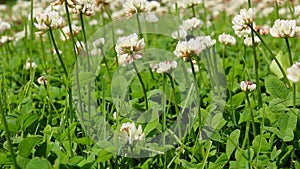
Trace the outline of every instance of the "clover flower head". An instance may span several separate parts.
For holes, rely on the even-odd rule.
[[[195,17],[193,17],[193,18],[185,20],[184,20],[180,26],[180,29],[188,31],[189,30],[194,30],[200,28],[203,24],[203,22],[199,19]]]
[[[270,30],[271,37],[272,36],[276,38],[284,38],[295,37],[300,36],[300,27],[298,26],[296,26],[296,20],[285,20],[277,19],[274,23],[273,27]]]
[[[253,46],[252,39],[252,37],[246,37],[244,40],[244,44],[247,46]],[[254,44],[255,46],[260,44],[261,41],[258,36],[255,36],[254,39]]]
[[[131,122],[133,123],[127,122],[127,123],[123,123],[120,129],[120,130],[125,137],[128,142],[128,143],[132,145],[135,141],[140,141],[144,140],[145,136],[142,130],[142,126],[140,124],[137,129],[135,123]]]
[[[170,73],[176,69],[177,67],[177,62],[172,60],[170,60],[168,61],[160,62],[158,65],[158,67],[156,71],[158,73]]]
[[[7,22],[3,21],[0,17],[0,34],[1,34],[5,31],[11,28],[11,25]]]
[[[71,34],[68,24],[66,27],[65,25],[62,29],[62,32],[64,33],[61,33],[60,38],[61,40],[65,41],[70,39],[71,35]],[[79,34],[81,30],[81,27],[75,26],[77,25],[72,24],[72,26],[71,26],[73,31],[72,32],[73,36],[75,36]]]
[[[249,34],[251,33],[251,29],[249,28],[249,24],[253,23],[256,17],[255,11],[251,8],[247,9],[242,9],[240,10],[240,14],[235,16],[232,21],[233,26],[232,27],[234,30],[236,35],[238,35],[240,37],[244,35],[245,34]]]
[[[50,28],[53,29],[58,29],[63,27],[64,25],[64,21],[62,17],[61,17],[57,11],[52,10],[50,11],[45,11],[45,12],[41,14],[36,17],[36,21],[37,21],[34,25],[37,29],[41,31],[39,34],[42,34],[49,30]]]
[[[236,39],[232,36],[229,34],[222,33],[222,34],[218,36],[218,38],[219,42],[225,45],[232,46],[234,46],[236,43]]]
[[[287,77],[291,82],[295,83],[300,82],[300,62],[295,62],[297,63],[294,63],[291,67],[287,68]]]
[[[33,68],[33,69],[37,68],[37,64],[33,61],[29,61],[31,60],[28,58],[24,66],[25,69],[28,70],[31,68]]]
[[[251,82],[252,81],[242,81],[240,84],[240,86],[242,90],[242,91],[247,92],[249,92],[250,90],[250,92],[256,89],[256,84]]]
[[[40,85],[47,85],[48,83],[48,79],[46,77],[42,76],[38,78],[37,81]]]

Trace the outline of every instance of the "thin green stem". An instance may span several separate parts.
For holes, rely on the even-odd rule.
[[[181,127],[180,120],[178,120],[180,118],[179,115],[179,110],[176,97],[174,81],[173,80],[173,76],[172,78],[171,74],[167,73],[166,75],[168,76],[171,84],[173,98],[174,100],[175,110],[177,118],[178,123],[179,138],[181,138],[182,134],[181,136]]]
[[[285,41],[286,43],[289,56],[289,59],[290,65],[293,65],[293,60],[290,46],[289,41],[287,37],[285,37]],[[293,100],[293,107],[295,110],[296,106],[296,86],[293,82],[292,86]]]
[[[262,106],[262,97],[260,88],[259,75],[258,71],[259,67],[259,61],[257,57],[256,51],[256,47],[254,38],[254,34],[253,30],[251,30],[252,42],[252,47],[254,58],[254,64],[255,72],[256,84],[257,88],[256,92],[257,90],[258,102],[258,107],[261,108]]]
[[[13,149],[12,142],[10,137],[10,133],[9,129],[5,116],[4,112],[6,111],[6,94],[4,93],[2,93],[2,91],[5,85],[4,82],[5,77],[4,76],[4,69],[3,67],[2,73],[2,77],[3,79],[0,84],[0,105],[1,123],[2,123],[4,128],[5,134],[9,149],[13,165],[15,169],[19,169],[19,166],[17,164],[15,154]]]
[[[272,58],[276,63],[280,70],[286,83],[289,87],[291,87],[288,78],[287,80],[287,76],[281,64],[278,59],[277,59],[275,55],[266,44],[264,40],[263,40],[258,32],[256,32],[252,26],[253,25],[248,24],[250,25],[248,25],[255,34],[261,41],[261,42],[265,47],[270,54]]]
[[[255,138],[256,135],[256,129],[255,125],[253,112],[250,102],[249,97],[247,92],[244,94],[246,94],[246,98],[248,105],[248,106],[250,110],[250,116],[253,129],[253,134]]]
[[[225,60],[225,56],[226,46],[225,44],[222,51],[223,62],[223,66],[224,70],[226,70],[226,66],[225,63],[226,65]]]
[[[148,102],[146,89],[143,81],[139,72],[135,63],[133,61],[133,66],[135,70],[135,71],[137,74],[139,80],[141,84],[144,95],[145,103],[146,110],[148,110]]]
[[[193,17],[197,17],[196,16],[195,10],[194,3],[191,7],[193,15]]]
[[[65,74],[67,79],[68,76],[68,73],[64,63],[61,56],[57,46],[55,40],[52,29],[50,28],[49,30],[52,42],[57,55],[62,66]]]
[[[137,21],[138,25],[139,33],[139,38],[142,39],[143,37],[141,25],[139,17],[139,13],[137,13],[136,16]]]

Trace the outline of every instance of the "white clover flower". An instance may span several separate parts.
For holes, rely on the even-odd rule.
[[[202,0],[179,0],[178,2],[178,6],[181,8],[186,8],[190,7],[194,5],[197,5],[202,4]]]
[[[180,30],[172,32],[171,37],[175,39],[182,40],[180,39],[185,39],[187,35],[187,31],[185,30],[180,29]]]
[[[240,14],[235,16],[232,21],[233,26],[232,27],[234,30],[236,35],[238,35],[240,37],[244,35],[244,34],[251,33],[251,30],[248,25],[254,22],[255,16],[256,18],[255,11],[251,8],[247,9],[249,10],[243,9],[240,10]]]
[[[281,38],[296,37],[300,35],[300,27],[298,26],[296,26],[296,20],[283,20],[277,19],[274,23],[273,27],[270,30],[271,37],[272,36],[276,38]]]
[[[189,39],[188,41],[179,41],[175,49],[174,54],[178,57],[183,58],[185,61],[191,59],[189,58],[195,55],[198,55],[205,49],[212,46],[216,43],[216,40],[211,39],[211,37],[209,36],[197,36],[199,37]]]
[[[180,24],[180,29],[188,31],[189,30],[194,30],[200,28],[203,24],[203,22],[197,18],[193,17],[195,18],[188,19],[183,21],[181,25]]]
[[[255,84],[250,81],[242,81],[240,84],[240,86],[242,90],[242,91],[247,92],[249,92],[250,90],[250,92],[256,89],[256,84]]]
[[[123,6],[124,8],[125,13],[127,13],[130,17],[132,14],[144,12],[147,10],[147,2],[148,4],[147,0],[126,0]]]
[[[28,58],[24,66],[25,69],[28,70],[31,68],[35,69],[36,67],[37,69],[37,64],[33,61],[31,62],[29,58]]]
[[[144,50],[145,44],[144,39],[138,39],[138,35],[135,33],[128,36],[118,38],[117,43],[115,47],[115,51],[117,52],[118,58],[119,63],[120,63],[124,66],[131,63],[135,60],[142,58],[143,56],[142,50]]]
[[[62,28],[62,31],[60,35],[60,39],[64,41],[69,40],[71,36],[71,31],[70,33],[69,25],[65,26]],[[77,26],[73,24],[72,25],[73,33],[72,31],[73,36],[74,36],[78,35],[81,30],[81,27]]]
[[[155,11],[160,8],[160,3],[157,1],[150,1],[146,3],[146,11],[148,12]]]
[[[11,28],[11,26],[8,22],[2,21],[1,17],[0,20],[0,34],[1,34],[5,31]]]
[[[5,35],[1,37],[0,40],[0,45],[13,41],[13,37]]]
[[[37,29],[42,31],[37,34],[42,34],[49,30],[50,28],[53,29],[58,29],[63,27],[64,25],[64,21],[62,17],[61,17],[57,11],[46,11],[46,12],[39,15],[36,18],[37,23],[34,23],[34,25]]]
[[[113,115],[114,120],[118,119],[117,118],[117,112],[114,112]]]
[[[42,76],[38,78],[37,81],[40,85],[47,85],[48,83],[48,79],[43,76]]]
[[[139,40],[138,37],[139,36],[135,33],[128,36],[124,37],[122,37],[118,38],[117,43],[115,47],[115,49],[118,55],[124,54],[127,53],[131,53],[140,51],[144,49],[145,45],[144,40],[143,38]]]
[[[175,69],[177,68],[177,62],[175,61],[170,60],[168,61],[160,62],[158,65],[158,67],[156,71],[158,73],[170,73]]]
[[[158,64],[156,63],[150,63],[150,67],[152,71],[156,71],[158,68]]]
[[[94,56],[99,54],[102,53],[102,48],[105,43],[105,39],[103,38],[99,38],[95,40],[92,44],[94,48],[91,52],[91,56],[92,55]]]
[[[252,39],[252,37],[246,37],[244,40],[244,44],[247,46],[253,46]],[[259,38],[260,37],[255,36],[254,39],[254,41],[255,45],[259,45],[261,41]]]
[[[126,139],[129,143],[130,144],[132,145],[134,142],[135,141],[140,141],[144,140],[145,136],[143,132],[142,131],[142,127],[140,124],[137,129],[135,123],[131,122],[133,123],[128,122],[127,123],[123,123],[120,129],[120,131],[124,134]]]
[[[294,83],[300,82],[300,62],[296,62],[296,63],[291,66],[292,67],[287,68],[287,78]]]
[[[211,47],[216,44],[216,40],[215,39],[211,39],[211,36],[199,36],[197,37],[196,38],[196,42],[197,40],[200,44],[204,44],[200,46],[203,46],[201,47],[205,47],[201,49],[201,51],[206,48],[209,47]]]
[[[218,38],[219,42],[225,45],[234,46],[236,43],[236,39],[232,36],[229,34],[222,33],[222,34],[218,36]]]
[[[94,10],[95,0],[67,0],[68,5],[72,8],[74,13],[81,13],[87,16],[90,16],[94,14]]]

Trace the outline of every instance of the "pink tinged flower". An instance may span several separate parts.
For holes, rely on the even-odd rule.
[[[291,66],[292,67],[287,68],[287,77],[291,82],[295,83],[300,82],[300,62],[296,62],[296,63]]]
[[[255,84],[250,81],[242,81],[240,84],[241,90],[245,92],[249,92],[250,90],[250,92],[256,89],[256,84]]]
[[[142,126],[140,124],[137,129],[135,123],[126,122],[128,123],[123,123],[120,129],[120,130],[125,137],[127,142],[132,145],[135,141],[140,141],[144,140],[145,136],[142,130]]]
[[[222,34],[218,36],[218,38],[219,42],[225,45],[234,46],[236,43],[236,39],[232,36],[229,34],[222,33]]]
[[[295,37],[300,36],[300,27],[298,26],[296,26],[296,20],[283,20],[277,19],[274,23],[273,27],[270,30],[271,37],[272,36],[276,38],[282,38]]]
[[[40,85],[47,85],[48,83],[48,79],[43,76],[42,76],[38,78],[37,81]]]
[[[168,61],[160,62],[158,65],[158,67],[156,71],[158,73],[170,73],[177,68],[177,62],[175,61],[170,60]]]

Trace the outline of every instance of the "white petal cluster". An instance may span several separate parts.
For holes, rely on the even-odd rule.
[[[274,24],[270,31],[271,36],[275,37],[276,38],[280,38],[295,37],[300,36],[300,27],[298,26],[296,26],[296,20],[285,20],[277,19]]]
[[[48,79],[46,77],[42,76],[38,78],[37,81],[40,85],[47,85],[48,83]]]
[[[193,18],[185,20],[184,20],[180,26],[180,29],[188,31],[189,30],[194,30],[200,28],[203,24],[203,22],[199,19],[195,17],[193,17]]]
[[[180,29],[180,30],[172,32],[171,37],[175,39],[181,40],[186,38],[187,34],[187,31],[185,30]]]
[[[5,31],[11,28],[11,25],[7,22],[3,21],[0,17],[0,34],[1,34]]]
[[[128,143],[132,145],[134,142],[135,141],[140,141],[144,140],[145,136],[142,130],[142,126],[140,124],[137,129],[135,123],[131,122],[133,123],[127,122],[127,123],[123,123],[120,129],[120,131],[124,134],[126,139],[128,142]]]
[[[42,34],[44,33],[51,28],[52,29],[58,29],[63,27],[64,25],[64,21],[62,17],[61,17],[57,11],[45,11],[45,12],[37,16],[36,19],[37,22],[35,23],[34,24],[37,29],[43,32],[40,33]]]
[[[137,13],[144,12],[147,10],[147,0],[126,0],[123,6],[124,8],[124,12],[130,15]]]
[[[218,38],[219,42],[225,45],[234,46],[236,43],[236,39],[232,36],[229,34],[222,33],[222,34],[218,36]]]
[[[158,66],[156,70],[157,73],[170,73],[175,69],[177,68],[177,62],[175,61],[170,60],[168,61],[160,62],[158,65]]]
[[[252,81],[242,81],[240,84],[240,86],[242,90],[242,91],[247,92],[249,92],[250,90],[250,92],[256,89],[256,84],[251,82]]]
[[[202,0],[179,0],[178,2],[178,6],[181,8],[186,8],[190,7],[194,5],[197,5],[202,4]]]
[[[33,69],[37,68],[37,64],[33,61],[29,61],[31,60],[28,58],[24,66],[25,69],[28,70],[31,68],[33,68]]]
[[[244,40],[244,44],[247,46],[253,46],[252,39],[252,37],[246,37]],[[254,44],[256,45],[260,44],[261,40],[260,41],[259,37],[255,36],[254,39]]]
[[[64,41],[69,40],[71,36],[71,31],[70,33],[69,25],[65,26],[62,28],[62,31],[60,35],[60,39]],[[81,29],[82,28],[73,24],[72,25],[72,31],[73,29],[72,33],[74,37],[75,36],[80,33]]]
[[[294,83],[300,82],[300,62],[296,62],[296,63],[291,66],[292,67],[287,68],[287,78]]]
[[[68,5],[72,8],[74,13],[79,13],[79,12],[87,16],[90,16],[94,14],[94,10],[95,0],[67,0]]]
[[[142,58],[143,56],[142,50],[144,50],[145,44],[144,39],[139,39],[137,34],[135,33],[128,36],[118,38],[115,48],[116,53],[117,51],[118,59],[119,63],[123,65],[124,66],[133,62],[134,60]]]
[[[254,20],[256,16],[255,11],[251,8],[247,9],[242,9],[240,10],[240,14],[235,16],[232,21],[233,26],[232,27],[234,30],[236,35],[238,35],[240,37],[244,36],[246,33],[246,35],[251,33],[251,30],[248,25],[254,22]]]
[[[195,55],[199,55],[202,51],[203,50],[216,44],[216,40],[211,39],[211,37],[209,36],[197,36],[199,37],[188,39],[190,40],[180,41],[178,42],[175,50],[174,53],[177,57],[183,58],[185,60],[189,60],[190,58],[191,57]]]
[[[102,48],[105,43],[105,39],[103,38],[99,38],[95,40],[92,44],[94,48],[91,52],[91,55],[96,56],[94,55],[102,54]]]

